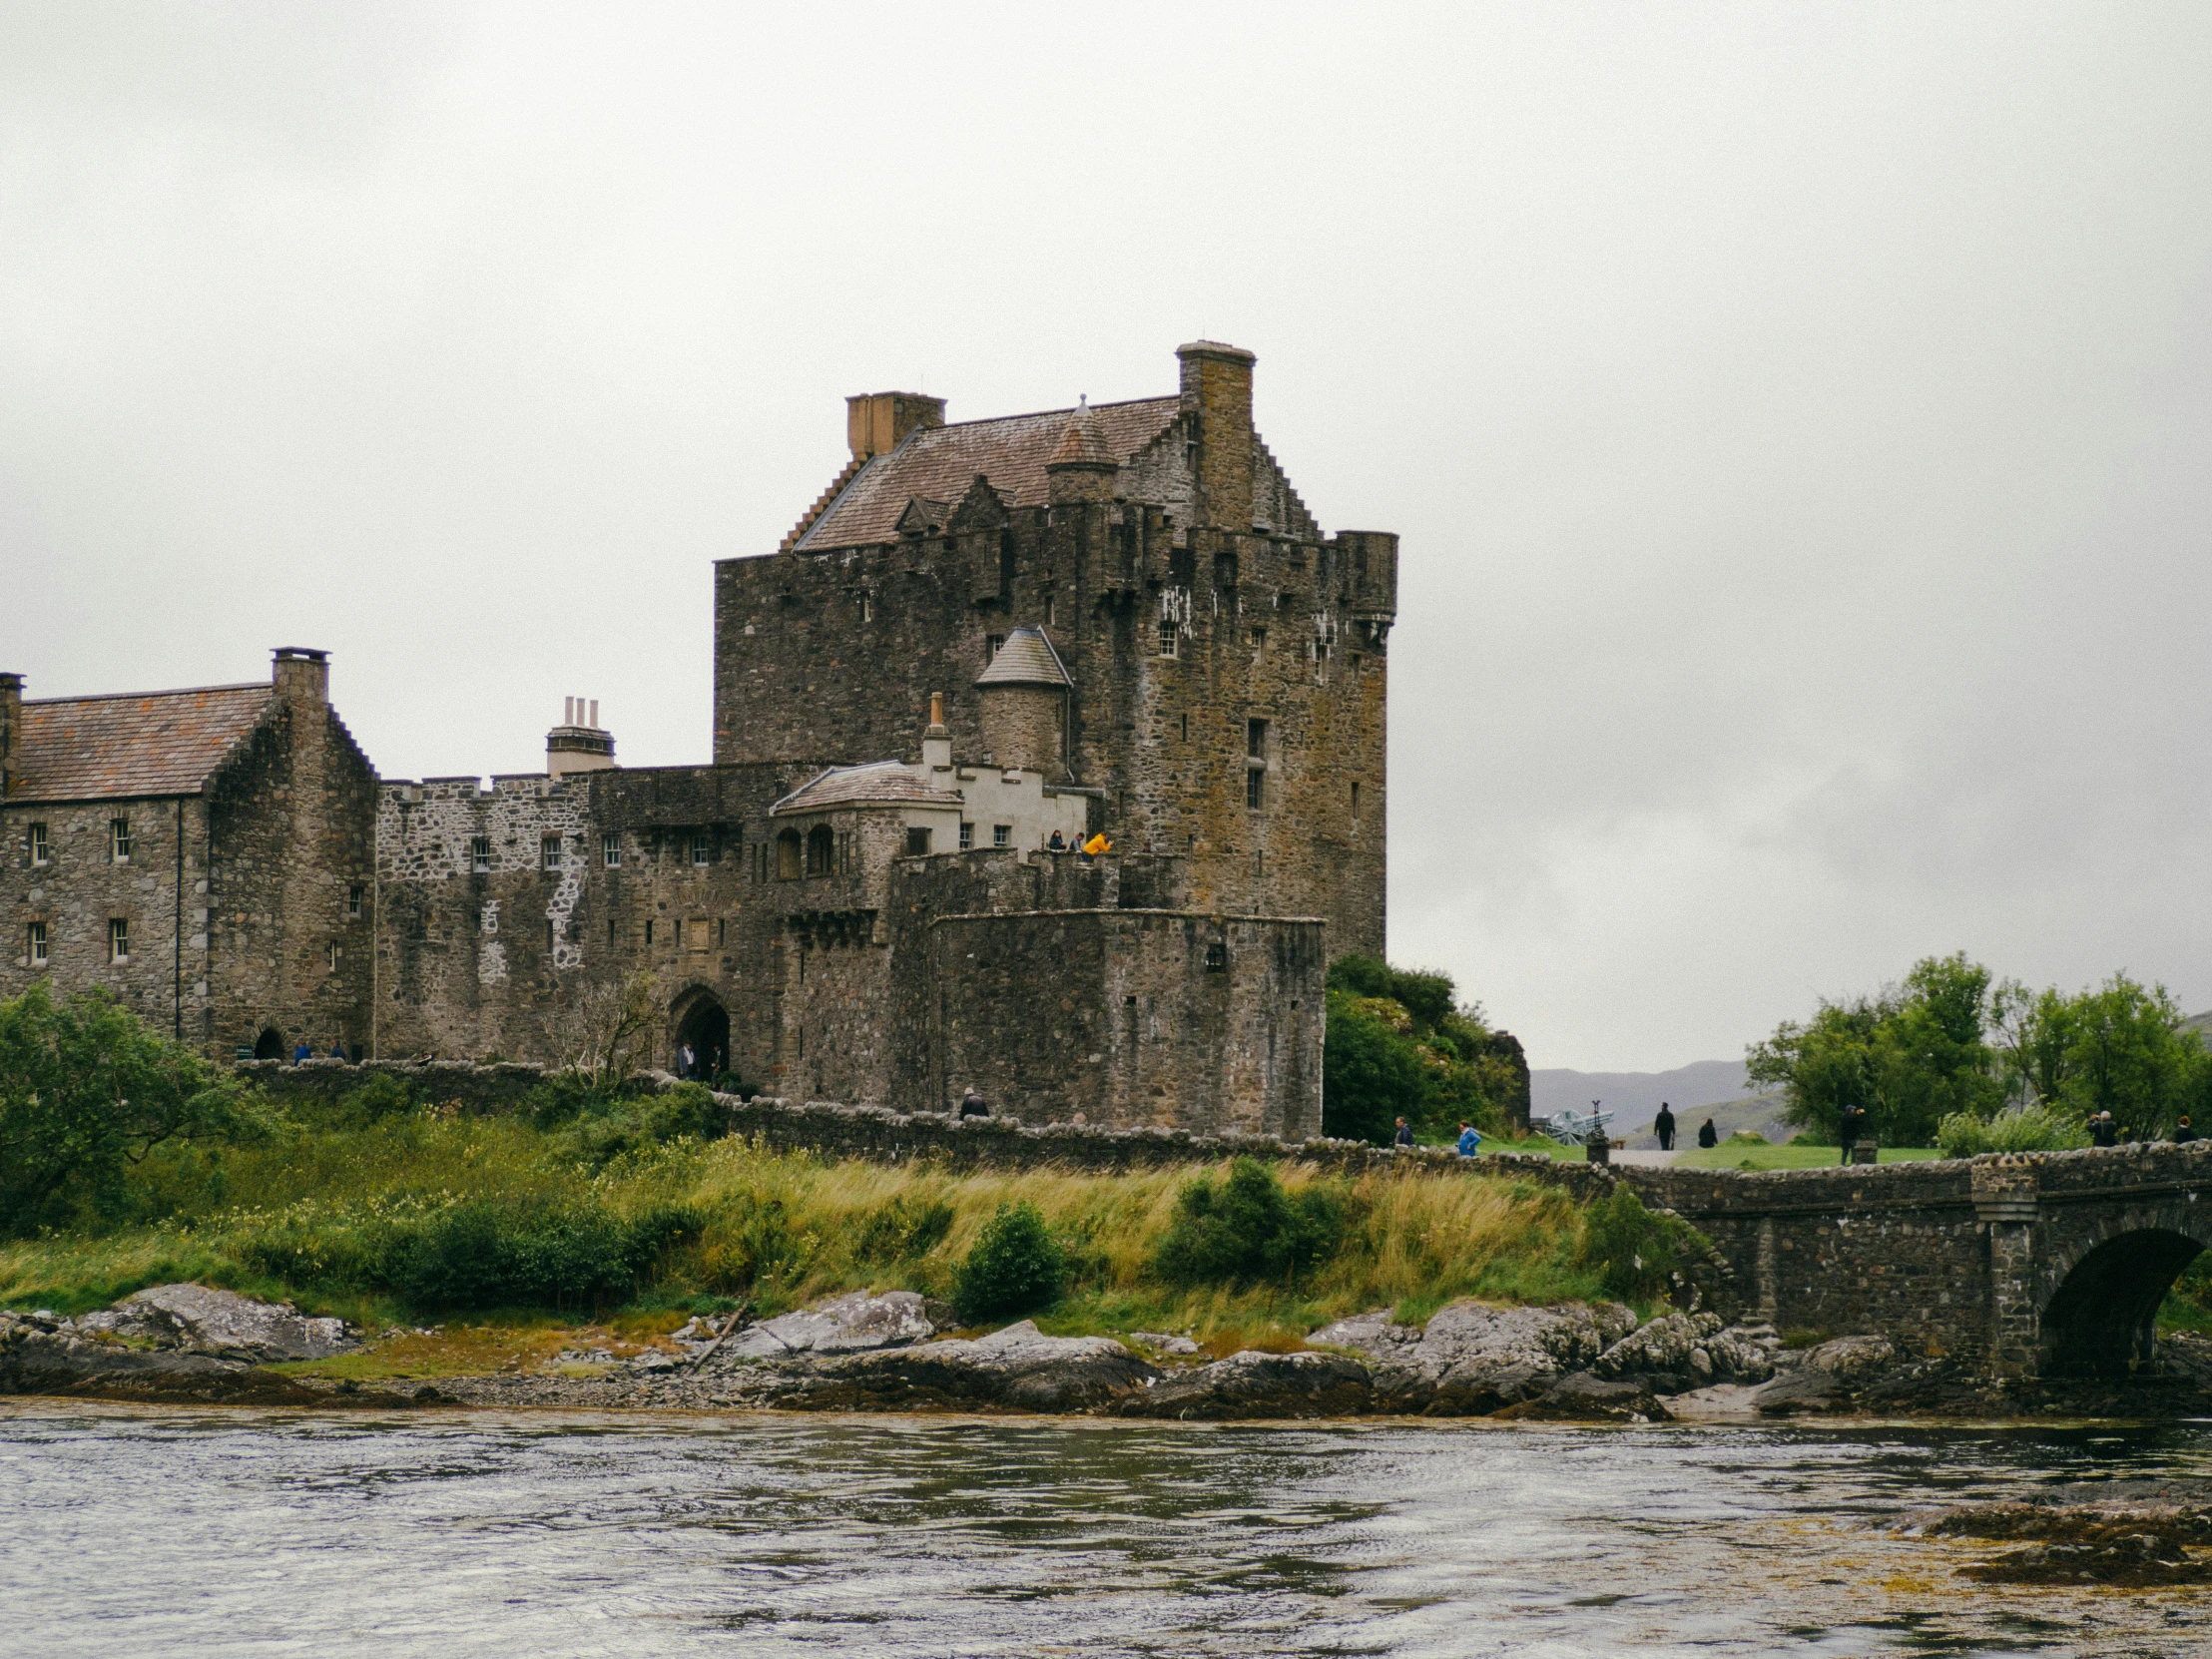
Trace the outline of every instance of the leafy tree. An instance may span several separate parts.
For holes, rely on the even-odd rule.
[[[2052,1011],[2055,1031],[2038,1045],[2059,1056],[2047,1079],[2055,1084],[2053,1102],[2079,1116],[2109,1110],[2121,1128],[2142,1139],[2170,1132],[2180,1114],[2199,1115],[2212,1093],[2212,1060],[2196,1033],[2182,1029],[2183,1016],[2163,985],[2144,986],[2124,973],[2116,973],[2100,987],[2057,1004]]]
[[[1328,977],[1328,1032],[1325,1045],[1324,1126],[1332,1134],[1386,1144],[1400,1115],[1422,1133],[1447,1129],[1462,1120],[1497,1129],[1509,1115],[1525,1115],[1527,1100],[1526,1064],[1516,1038],[1488,1027],[1479,1003],[1458,1004],[1452,977],[1438,971],[1395,969],[1379,956],[1351,952],[1332,963]]]
[[[1057,1300],[1068,1271],[1065,1254],[1034,1204],[1025,1202],[999,1206],[956,1273],[952,1302],[961,1319],[972,1322],[1044,1308]]]
[[[39,983],[15,999],[0,1002],[0,1232],[21,1232],[81,1200],[101,1206],[119,1201],[126,1171],[155,1147],[176,1138],[243,1137],[263,1131],[271,1116],[241,1085],[190,1050],[150,1030],[106,990],[91,990],[57,1006],[45,985]]]

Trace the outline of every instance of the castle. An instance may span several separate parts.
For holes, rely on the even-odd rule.
[[[0,993],[107,985],[151,1022],[220,1056],[288,1054],[296,1041],[378,1055],[568,1059],[585,1003],[650,968],[663,1064],[683,1050],[767,1092],[943,1111],[971,1087],[1024,1120],[1318,1133],[1326,960],[1384,947],[1386,640],[1395,609],[1395,536],[1320,530],[1252,423],[1253,353],[1207,340],[1183,346],[1175,395],[948,424],[941,399],[891,391],[846,399],[850,459],[775,552],[716,564],[713,764],[626,770],[592,705],[573,698],[536,775],[381,782],[330,706],[324,653],[280,648],[270,683],[130,696],[26,701],[20,676],[0,673],[0,843],[13,851]],[[1093,858],[1068,850],[1102,832],[1113,849]]]

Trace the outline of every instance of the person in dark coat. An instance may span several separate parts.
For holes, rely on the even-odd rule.
[[[989,1116],[988,1102],[971,1084],[966,1090],[962,1098],[959,1109],[959,1117]]]
[[[1719,1137],[1713,1120],[1709,1117],[1698,1130],[1697,1143],[1700,1148],[1713,1148],[1718,1145]]]
[[[1862,1107],[1856,1104],[1846,1105],[1842,1115],[1841,1132],[1842,1153],[1840,1163],[1848,1165],[1852,1160],[1853,1150],[1865,1131],[1867,1115]]]
[[[1676,1132],[1676,1121],[1670,1106],[1663,1101],[1653,1124],[1662,1151],[1673,1151]]]
[[[2189,1115],[2183,1114],[2179,1119],[2172,1139],[2176,1144],[2190,1142],[2200,1139],[2199,1134],[2193,1127]]]
[[[1404,1117],[1398,1117],[1395,1122],[1394,1144],[1399,1147],[1411,1147],[1414,1143],[1413,1133]]]
[[[2120,1131],[2108,1110],[2097,1113],[2091,1121],[2092,1146],[2098,1148],[2117,1148],[2120,1143]]]

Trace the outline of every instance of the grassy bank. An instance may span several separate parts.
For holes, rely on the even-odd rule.
[[[1066,1254],[1066,1292],[1040,1321],[1055,1332],[1188,1331],[1210,1348],[1293,1346],[1323,1322],[1383,1305],[1417,1319],[1456,1295],[1539,1302],[1599,1295],[1602,1268],[1584,1264],[1585,1213],[1557,1191],[1472,1173],[1326,1179],[1297,1164],[1280,1171],[1291,1199],[1320,1185],[1342,1228],[1328,1257],[1294,1282],[1170,1284],[1155,1263],[1192,1170],[1102,1176],[1059,1172],[949,1174],[771,1152],[741,1141],[615,1135],[589,1125],[542,1132],[523,1119],[449,1119],[412,1107],[363,1123],[288,1124],[256,1145],[161,1148],[132,1172],[120,1215],[0,1246],[0,1302],[18,1308],[92,1309],[148,1284],[191,1278],[372,1325],[488,1330],[491,1347],[559,1346],[558,1331],[596,1319],[635,1337],[747,1301],[765,1316],[846,1289],[909,1289],[949,1297],[958,1265],[1000,1205],[1033,1204]]]
[[[1672,1167],[1727,1170],[1772,1170],[1838,1166],[1841,1162],[1841,1147],[1795,1143],[1780,1145],[1737,1141],[1712,1148],[1691,1147],[1679,1153]],[[1936,1148],[1884,1147],[1878,1150],[1879,1163],[1922,1161],[1941,1156]]]

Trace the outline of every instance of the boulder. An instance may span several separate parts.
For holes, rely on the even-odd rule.
[[[1773,1377],[1776,1369],[1776,1357],[1782,1352],[1780,1339],[1770,1326],[1762,1322],[1746,1322],[1726,1327],[1703,1340],[1702,1346],[1710,1361],[1716,1378],[1743,1383],[1763,1382]]]
[[[1621,1304],[1569,1305],[1546,1308],[1498,1308],[1463,1299],[1435,1312],[1424,1329],[1394,1324],[1382,1310],[1328,1326],[1308,1339],[1315,1345],[1349,1348],[1376,1361],[1375,1383],[1384,1409],[1442,1414],[1476,1414],[1492,1411],[1542,1391],[1556,1375],[1586,1369],[1637,1327],[1633,1313]]]
[[[1495,1413],[1501,1417],[1517,1420],[1560,1421],[1608,1421],[1633,1424],[1669,1420],[1671,1414],[1642,1379],[1604,1379],[1584,1370],[1558,1377],[1542,1393]]]
[[[793,1355],[850,1353],[908,1346],[929,1340],[938,1330],[920,1294],[895,1290],[891,1292],[855,1292],[759,1324],[733,1335],[719,1350],[718,1359],[775,1359]]]
[[[1368,1367],[1344,1356],[1309,1352],[1285,1354],[1245,1351],[1213,1364],[1166,1375],[1119,1401],[1115,1408],[1122,1415],[1190,1420],[1235,1420],[1352,1415],[1372,1408],[1374,1389]]]
[[[1055,1338],[1042,1335],[1029,1320],[979,1339],[929,1342],[915,1346],[823,1357],[805,1356],[775,1367],[749,1389],[764,1402],[803,1408],[899,1409],[932,1406],[957,1408],[996,1407],[1042,1411],[1072,1411],[1107,1405],[1160,1374],[1121,1344],[1106,1338]]]
[[[1722,1321],[1710,1312],[1693,1314],[1673,1313],[1654,1318],[1605,1350],[1592,1368],[1597,1376],[1608,1379],[1636,1375],[1696,1373],[1693,1354],[1705,1354],[1705,1374],[1712,1372],[1710,1353],[1700,1346],[1722,1329]]]
[[[270,1305],[226,1291],[193,1284],[175,1284],[142,1290],[106,1311],[88,1314],[71,1323],[75,1331],[89,1338],[252,1363],[319,1360],[358,1350],[361,1344],[340,1319],[302,1317],[289,1304]]]
[[[1841,1407],[1844,1387],[1834,1375],[1817,1366],[1806,1364],[1784,1372],[1754,1390],[1751,1396],[1753,1408],[1763,1415],[1787,1415],[1832,1410]]]
[[[1869,1383],[1896,1361],[1896,1350],[1888,1339],[1878,1336],[1850,1336],[1833,1340],[1812,1350],[1807,1357],[1807,1364],[1829,1374],[1847,1387],[1856,1388]]]
[[[241,1361],[170,1347],[133,1346],[103,1328],[81,1333],[71,1321],[35,1320],[0,1312],[0,1393],[48,1394],[155,1402],[276,1405],[327,1403],[329,1395]]]

